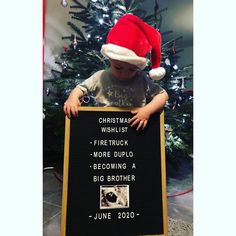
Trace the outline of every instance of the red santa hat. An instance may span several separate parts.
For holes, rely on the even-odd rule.
[[[151,58],[152,68],[149,72],[151,79],[158,80],[164,77],[165,73],[165,68],[160,67],[161,57],[161,36],[159,32],[136,16],[130,14],[126,14],[120,18],[108,34],[106,44],[102,45],[101,52],[107,58],[121,61],[129,63],[136,66],[141,69],[144,69],[148,61],[146,57],[150,50],[151,52]]]

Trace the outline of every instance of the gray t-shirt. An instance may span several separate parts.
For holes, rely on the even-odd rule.
[[[102,106],[127,107],[140,107],[144,106],[156,95],[165,91],[165,90],[158,85],[154,83],[151,79],[147,77],[146,73],[142,71],[137,71],[134,77],[128,80],[120,80],[113,76],[110,69],[105,70],[101,70],[95,73],[90,77],[82,82],[81,84],[77,85],[85,94],[92,93],[97,103]]]

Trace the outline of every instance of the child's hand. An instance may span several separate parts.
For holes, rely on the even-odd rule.
[[[80,100],[76,97],[69,97],[64,104],[64,109],[63,107],[64,113],[68,116],[66,117],[71,118],[71,116],[75,117],[78,116],[78,107],[81,106]]]
[[[143,108],[140,108],[136,110],[131,111],[132,114],[136,114],[129,120],[129,125],[130,123],[132,128],[133,126],[137,125],[136,131],[137,129],[137,131],[141,129],[144,130],[147,125],[150,115],[150,113],[144,108],[146,107],[141,107]]]

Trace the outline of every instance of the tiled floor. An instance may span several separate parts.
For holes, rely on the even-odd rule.
[[[60,235],[61,213],[62,191],[62,183],[55,177],[54,172],[53,170],[45,170],[43,174],[43,236],[58,236]]]
[[[54,170],[49,169],[44,171],[43,176],[43,236],[60,236],[61,211],[62,191],[62,184],[56,176]],[[171,174],[172,177],[168,177],[167,186],[167,191],[168,195],[173,195],[184,192],[186,189],[190,191],[182,195],[172,197],[168,197],[168,216],[174,219],[179,219],[188,222],[193,223],[193,192],[191,191],[192,185],[192,169],[188,167],[188,171],[186,173],[186,166],[181,170],[177,171],[183,174],[180,176]]]

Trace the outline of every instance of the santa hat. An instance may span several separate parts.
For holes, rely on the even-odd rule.
[[[151,52],[151,58],[152,68],[149,72],[151,78],[157,80],[163,78],[165,74],[165,68],[160,67],[161,57],[161,36],[159,32],[136,16],[130,14],[126,14],[120,18],[108,34],[106,44],[102,45],[101,52],[107,58],[121,61],[129,63],[136,66],[141,69],[144,69],[148,61],[146,57],[150,50]]]

